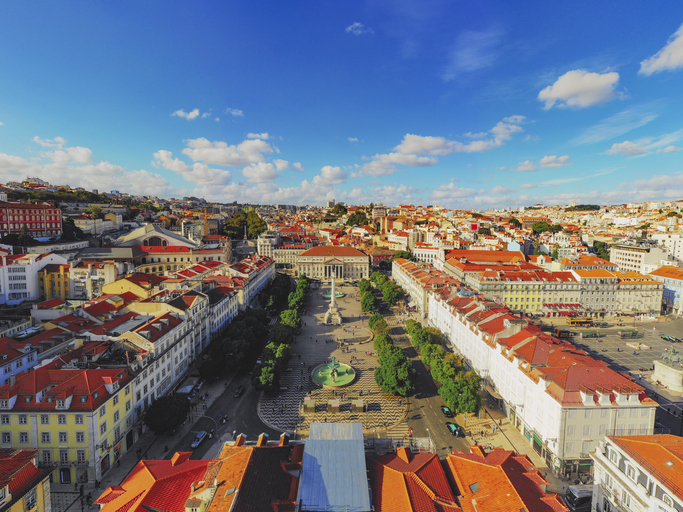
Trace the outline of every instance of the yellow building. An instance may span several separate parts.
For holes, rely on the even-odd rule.
[[[69,274],[70,268],[70,264],[49,264],[39,271],[39,288],[41,297],[47,300],[54,298],[65,300],[69,298],[70,282]]]
[[[51,509],[49,469],[41,468],[35,465],[37,450],[27,450],[0,450],[0,466],[2,470],[0,477],[0,511],[5,512],[16,512],[47,511]]]
[[[104,285],[102,287],[103,294],[112,294],[119,295],[127,292],[131,292],[139,297],[144,299],[152,296],[160,291],[162,284],[167,278],[153,274],[137,273],[132,275]]]
[[[69,369],[60,367],[64,364],[60,359],[26,374],[21,374],[12,382],[0,387],[0,448],[36,449],[39,466],[51,469],[53,481],[65,484],[97,481],[135,442],[133,395],[133,377],[122,368],[100,369]]]

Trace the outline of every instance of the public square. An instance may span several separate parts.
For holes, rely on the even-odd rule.
[[[281,374],[279,391],[262,394],[258,404],[258,414],[263,422],[274,429],[305,434],[308,430],[311,422],[363,422],[365,432],[388,429],[401,422],[405,415],[406,400],[383,393],[374,380],[374,369],[377,364],[377,357],[373,355],[372,334],[367,325],[367,315],[362,317],[357,287],[346,284],[338,284],[336,289],[346,295],[336,301],[343,318],[342,326],[324,325],[323,320],[330,301],[322,297],[322,292],[329,291],[330,286],[312,287],[309,293],[305,313],[302,317],[303,326],[291,347],[293,354],[288,366]],[[350,364],[358,375],[351,385],[334,390],[322,388],[311,379],[311,373],[316,366],[333,358],[342,363]],[[352,412],[351,400],[364,400],[366,412]],[[303,405],[306,397],[316,401],[315,412],[303,412]],[[327,412],[328,400],[341,399],[339,412]]]

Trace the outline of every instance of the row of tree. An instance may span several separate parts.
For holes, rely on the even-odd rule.
[[[412,365],[400,348],[394,345],[393,339],[387,333],[381,333],[375,337],[374,344],[374,348],[378,354],[378,361],[379,367],[375,369],[374,376],[377,383],[384,392],[392,395],[405,396],[413,389],[416,372]]]
[[[383,300],[392,304],[397,304],[395,303],[405,295],[402,288],[390,280],[382,273],[376,270],[370,277],[370,279],[382,293]]]
[[[301,315],[307,294],[310,288],[310,280],[303,274],[297,281],[296,289],[287,295],[287,305],[288,309],[281,311],[278,321],[270,333],[270,339],[263,352],[260,363],[252,375],[252,383],[257,389],[270,391],[278,388],[281,369],[285,367],[291,356],[290,346],[296,333],[301,325]]]
[[[386,332],[388,329],[388,325],[382,314],[376,312],[369,318],[368,323],[369,328],[377,335]]]
[[[429,367],[433,379],[441,384],[439,391],[441,398],[448,407],[457,412],[476,413],[481,406],[481,397],[478,391],[480,387],[480,377],[473,371],[465,371],[461,357],[451,352],[447,351],[442,347],[443,337],[439,330],[431,327],[425,328],[417,321],[411,319],[406,322],[406,331],[409,335],[412,343],[418,351],[425,365]]]

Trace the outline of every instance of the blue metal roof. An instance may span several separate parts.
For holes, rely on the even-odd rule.
[[[301,504],[301,510],[312,510],[362,512],[371,511],[369,488],[366,469],[362,423],[312,423],[305,445],[298,499]]]

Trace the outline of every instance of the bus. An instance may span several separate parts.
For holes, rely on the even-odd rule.
[[[593,323],[592,319],[588,318],[570,317],[567,320],[567,325],[577,327],[592,327]]]
[[[592,331],[585,331],[581,333],[581,337],[584,338],[599,338],[605,336],[600,331],[594,330],[590,330]]]

